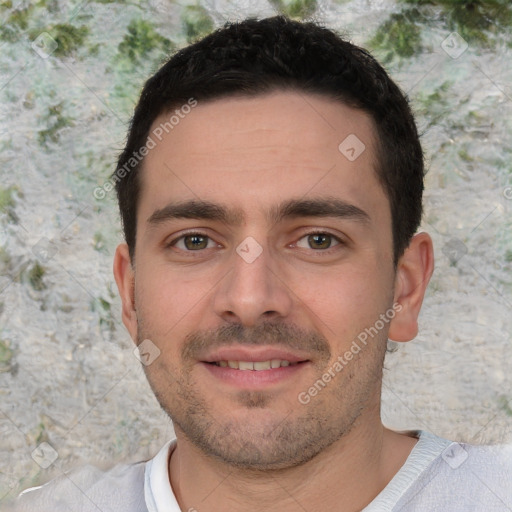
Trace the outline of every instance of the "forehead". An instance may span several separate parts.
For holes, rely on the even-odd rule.
[[[232,204],[245,221],[249,212],[268,210],[274,205],[292,197],[323,196],[338,196],[366,210],[387,208],[387,201],[376,173],[375,138],[373,122],[367,114],[324,96],[288,91],[280,91],[256,97],[232,97],[197,103],[189,112],[173,117],[173,125],[168,121],[175,111],[160,115],[153,124],[150,134],[156,145],[146,156],[141,175],[140,214],[139,219],[142,223],[149,218],[154,210],[165,207],[171,201],[196,199]]]

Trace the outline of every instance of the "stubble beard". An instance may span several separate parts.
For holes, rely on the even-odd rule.
[[[216,415],[215,404],[207,402],[196,386],[190,372],[192,365],[182,362],[181,369],[168,367],[165,357],[160,357],[151,365],[144,368],[149,383],[161,407],[187,439],[205,455],[226,465],[250,472],[280,470],[305,464],[343,437],[350,433],[362,415],[375,401],[376,394],[380,395],[386,340],[375,339],[372,346],[365,347],[325,388],[305,406],[296,399],[276,415],[272,403],[275,399],[269,391],[240,391],[233,406],[245,409],[247,418],[252,409],[261,421],[242,421]],[[331,363],[325,357],[316,367],[316,377],[309,385],[320,379]],[[151,337],[139,327],[138,342]]]

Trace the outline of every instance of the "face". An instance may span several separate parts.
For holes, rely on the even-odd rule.
[[[367,114],[321,96],[291,92],[278,92],[253,98],[230,98],[197,104],[147,155],[141,177],[134,273],[129,267],[118,281],[134,279],[132,313],[125,299],[124,321],[137,343],[148,339],[161,353],[145,370],[155,395],[174,423],[176,432],[209,456],[238,467],[263,469],[290,467],[309,460],[360,425],[378,421],[382,367],[395,292],[390,206],[376,173],[375,133]],[[338,146],[352,133],[366,146],[356,160],[350,148]],[[155,121],[154,128],[168,119],[166,114]]]

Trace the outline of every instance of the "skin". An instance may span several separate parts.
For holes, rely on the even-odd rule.
[[[170,483],[183,511],[193,507],[202,512],[225,510],[238,511],[361,510],[391,481],[417,441],[411,433],[397,433],[383,427],[380,416],[382,368],[387,338],[406,342],[417,335],[417,319],[433,266],[432,241],[425,232],[416,235],[394,269],[389,201],[376,175],[375,132],[372,120],[364,113],[322,96],[289,91],[282,91],[251,98],[231,98],[200,103],[148,153],[141,176],[142,188],[138,210],[135,266],[130,261],[127,245],[121,244],[115,253],[114,272],[123,304],[123,320],[136,344],[149,338],[162,353],[145,369],[149,382],[163,409],[172,417],[178,441],[170,461]],[[201,362],[210,349],[229,345],[259,349],[264,346],[285,348],[310,361],[289,377],[263,389],[239,388],[212,375]],[[266,213],[289,199],[340,199],[364,211],[368,218],[301,215],[293,218],[269,219]],[[299,403],[298,394],[309,389],[350,347],[359,334],[372,325],[397,302],[402,307],[388,324],[307,404]],[[239,222],[181,218],[150,222],[151,217],[169,204],[188,200],[209,201],[237,211]],[[355,134],[367,147],[355,161],[349,161],[337,148],[349,134]],[[251,236],[263,251],[249,264],[235,249]],[[187,230],[196,230],[209,238],[180,238]],[[310,231],[326,233],[334,238],[310,239]],[[163,114],[153,125],[166,120]]]

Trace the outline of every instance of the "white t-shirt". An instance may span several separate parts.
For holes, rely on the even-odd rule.
[[[420,430],[416,435],[420,438],[404,464],[388,485],[382,491],[362,512],[512,512],[512,445],[500,446],[476,446],[452,442]],[[24,491],[17,500],[15,512],[181,512],[169,482],[169,458],[176,445],[176,439],[167,443],[150,461],[127,465],[119,465],[105,472],[91,466],[86,466],[55,479],[42,486]]]

